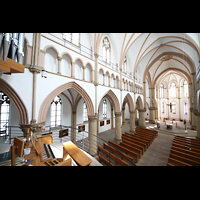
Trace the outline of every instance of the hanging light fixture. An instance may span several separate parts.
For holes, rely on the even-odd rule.
[[[47,71],[46,70],[42,70],[41,75],[41,77],[47,78]]]

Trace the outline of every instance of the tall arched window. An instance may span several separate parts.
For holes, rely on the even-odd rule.
[[[171,95],[169,96],[173,98],[176,97],[176,84],[175,83],[171,83],[170,88],[170,93]]]
[[[108,62],[106,63],[110,63],[110,59],[111,49],[110,43],[107,37],[106,36],[103,40],[103,61]]]
[[[162,102],[162,113],[164,113],[164,102]]]
[[[105,98],[103,101],[103,118],[107,118],[107,102]]]
[[[183,86],[184,84],[184,96],[187,97],[188,97],[188,86],[187,81],[184,81]]]
[[[184,115],[187,115],[188,113],[188,105],[186,101],[184,104]]]
[[[5,133],[6,129],[4,125],[8,126],[9,118],[10,101],[9,97],[4,93],[5,92],[0,91],[0,134],[3,133]]]
[[[51,103],[51,126],[57,126],[61,125],[61,108],[62,102],[60,97],[58,96],[57,95]]]
[[[163,98],[164,96],[164,86],[165,85],[161,84],[160,89],[160,98]]]
[[[127,60],[126,55],[123,63],[123,70],[126,74],[127,68]]]
[[[88,121],[87,110],[87,108],[85,102],[83,102],[83,121]]]

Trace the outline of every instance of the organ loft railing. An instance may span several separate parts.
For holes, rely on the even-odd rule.
[[[73,142],[77,147],[90,155],[98,160],[99,156],[98,150],[99,146],[101,147],[106,144],[108,152],[107,155],[107,159],[109,163],[109,165],[112,165],[112,159],[113,153],[112,155],[111,149],[113,150],[114,149],[119,157],[123,157],[125,158],[127,163],[131,166],[136,166],[136,164],[131,160],[123,153],[118,149],[107,141],[100,137],[84,130],[75,128],[68,126],[60,125],[55,127],[49,126],[45,126],[45,130],[41,130],[41,128],[36,127],[32,128],[33,132],[34,135],[38,138],[45,135],[49,134],[53,135],[52,144],[55,143],[59,144],[60,143],[64,144],[67,142]],[[20,129],[20,127],[15,126],[8,126],[7,125],[6,130],[8,130],[3,137],[4,139],[0,141],[0,142],[9,143],[13,143],[13,142],[16,137],[18,138],[22,138],[26,137]],[[52,157],[55,158],[55,156]],[[1,158],[1,153],[0,156]],[[1,166],[1,161],[0,164]]]

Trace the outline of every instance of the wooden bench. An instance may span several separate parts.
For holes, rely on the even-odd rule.
[[[146,131],[140,130],[136,130],[136,133],[134,134],[145,134],[149,136],[153,137],[153,141],[156,137],[156,135],[152,133]]]
[[[139,130],[140,130],[148,132],[156,135],[157,137],[158,133],[157,131],[144,128],[140,127],[137,127],[134,129]]]
[[[122,143],[130,145],[130,146],[135,148],[135,150],[134,151],[138,153],[137,149],[138,150],[141,152],[140,157],[141,159],[141,157],[144,153],[144,147],[131,142],[125,139],[123,139]]]
[[[192,147],[200,150],[200,147],[196,145],[186,142],[174,139],[173,142],[184,145],[184,146],[188,146],[190,148],[191,147],[192,149]]]
[[[148,142],[148,145],[149,147],[152,142],[152,140],[151,139],[139,134],[138,135],[134,134],[132,134],[125,132],[124,134],[130,137],[135,138],[136,137],[147,142]]]
[[[195,156],[190,155],[179,151],[177,151],[173,149],[172,148],[170,152],[173,154],[183,157],[188,159],[193,160],[200,163],[200,158],[199,158]]]
[[[147,147],[147,144],[142,142],[135,139],[133,139],[122,134],[122,139],[125,139],[131,142],[132,143],[134,143],[139,145],[143,147],[144,147],[144,151],[146,151]]]
[[[192,166],[192,165],[179,161],[170,157],[168,157],[168,161],[167,166]]]
[[[192,147],[191,148],[187,146],[182,144],[181,142],[181,144],[176,142],[173,142],[172,146],[179,147],[177,148],[182,148],[188,150],[190,150],[197,153],[200,153],[200,150]]]
[[[199,147],[200,147],[200,143],[197,142],[193,140],[181,138],[179,137],[177,137],[175,135],[174,140],[181,141],[185,142],[190,143]]]
[[[112,159],[116,161],[116,163],[117,163],[123,166],[128,166],[130,165],[121,159],[117,157],[116,156],[105,149],[98,145],[98,152],[102,151],[100,152],[103,152],[108,158],[110,156]]]
[[[126,138],[123,138],[122,142],[126,144],[131,145],[131,146],[136,148],[137,149],[138,149],[142,152],[141,157],[144,153],[144,146],[142,146],[133,142],[129,140],[126,140]]]
[[[193,166],[200,166],[200,163],[186,158],[180,156],[170,153],[170,156],[168,157],[174,158],[172,159],[178,160],[185,163],[189,164]]]
[[[149,139],[153,141],[155,139],[155,135],[153,135],[143,132],[135,132],[134,135],[142,136]]]
[[[147,149],[150,145],[150,142],[144,139],[142,139],[136,136],[132,136],[122,133],[122,135],[124,135],[126,137],[140,142],[146,144]]]
[[[125,159],[129,161],[128,159],[130,159],[132,161],[137,163],[138,161],[138,159],[136,159],[136,162],[134,158],[129,156],[130,155],[126,155],[126,156],[122,154],[117,150],[109,145],[105,143],[103,143],[103,148],[108,150],[109,151],[110,151],[115,154],[121,157],[121,159]]]
[[[200,144],[200,139],[196,139],[187,137],[181,136],[175,134],[174,138],[175,137],[178,138],[192,141],[196,143]]]
[[[133,157],[137,159],[138,161],[138,154],[130,150],[115,143],[111,141],[108,141],[108,143],[109,143],[121,151],[126,152],[124,153],[128,154]]]
[[[180,148],[172,145],[171,149],[185,153],[190,155],[195,156],[200,158],[200,153],[197,153],[191,150],[187,149]]]
[[[114,164],[110,163],[107,159],[100,154],[99,155],[99,162],[103,162],[104,163],[108,166],[114,166]]]
[[[158,132],[157,131],[155,132],[153,131],[152,133],[152,130],[146,129],[135,129],[137,134],[137,132],[149,133],[147,134],[152,135],[154,135],[152,136],[157,137],[158,136]]]

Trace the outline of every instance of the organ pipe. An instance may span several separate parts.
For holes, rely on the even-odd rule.
[[[6,57],[10,57],[13,61],[17,55],[17,63],[18,61],[21,65],[22,63],[22,58],[24,55],[23,49],[24,43],[24,41],[25,33],[0,33],[0,60],[2,57],[2,53],[3,55],[3,61],[6,61]],[[9,51],[9,56],[8,54]]]

